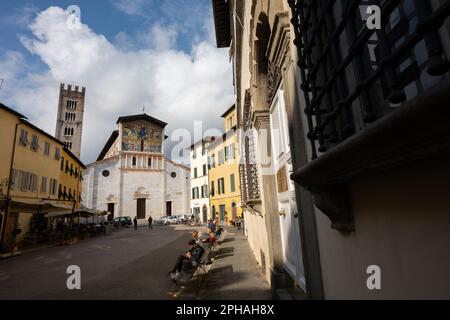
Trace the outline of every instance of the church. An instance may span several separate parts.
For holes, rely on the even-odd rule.
[[[154,219],[167,215],[188,214],[190,210],[190,169],[166,158],[164,154],[164,142],[167,138],[165,131],[166,123],[144,113],[137,115],[120,117],[117,121],[117,130],[113,131],[101,152],[96,162],[88,164],[83,176],[83,202],[86,207],[98,210],[104,210],[109,212],[108,219],[123,216],[136,217],[140,220],[147,220],[150,215]]]

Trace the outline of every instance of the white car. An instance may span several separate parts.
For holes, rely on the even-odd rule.
[[[178,218],[175,216],[167,216],[169,217],[164,217],[164,221],[163,219],[165,225],[173,224],[177,224],[178,222]]]

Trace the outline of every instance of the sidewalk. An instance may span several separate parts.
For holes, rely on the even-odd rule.
[[[236,230],[235,228],[227,227],[222,243],[219,247],[212,264],[208,266],[208,273],[201,286],[194,296],[189,296],[188,292],[193,293],[190,289],[186,290],[185,294],[181,294],[178,298],[185,299],[212,300],[271,300],[271,291],[269,286],[261,274],[247,240],[242,230]]]

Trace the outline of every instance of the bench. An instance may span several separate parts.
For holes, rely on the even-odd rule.
[[[219,228],[216,232],[215,235],[215,239],[212,243],[211,241],[210,244],[211,251],[217,251],[217,247],[220,242],[222,239],[224,229],[223,228]]]

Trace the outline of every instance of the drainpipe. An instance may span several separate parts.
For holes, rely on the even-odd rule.
[[[22,124],[19,122],[20,123],[16,123],[13,144],[13,148],[11,157],[9,175],[7,188],[6,205],[4,219],[2,227],[2,232],[0,244],[0,252],[4,252],[4,245],[6,229],[10,206],[10,190],[12,175],[13,166],[15,154],[16,144],[18,126]]]

